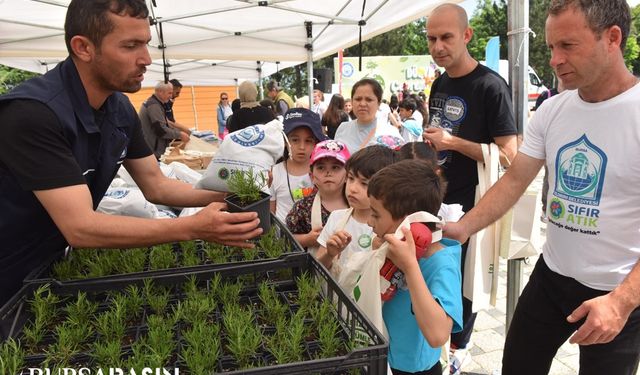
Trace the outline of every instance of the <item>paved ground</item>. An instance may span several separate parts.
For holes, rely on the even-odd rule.
[[[479,312],[477,318],[471,340],[474,344],[470,351],[472,355],[472,361],[462,368],[463,374],[474,375],[500,375],[500,370],[505,337],[507,278],[507,261],[500,258],[499,275],[498,298],[495,308]],[[578,373],[579,363],[579,347],[566,342],[558,351],[551,366],[550,375],[572,375]],[[523,273],[522,288],[526,283],[538,257],[536,256],[526,260],[523,266]],[[539,175],[530,188],[539,189],[541,185],[542,175]],[[546,225],[542,223],[541,234],[545,235]],[[640,375],[640,369],[636,374]]]

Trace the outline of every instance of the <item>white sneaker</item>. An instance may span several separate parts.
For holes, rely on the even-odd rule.
[[[469,345],[467,348],[459,349],[451,349],[450,352],[449,362],[450,364],[450,375],[460,375],[462,368],[468,364],[471,360],[471,355],[469,352]]]

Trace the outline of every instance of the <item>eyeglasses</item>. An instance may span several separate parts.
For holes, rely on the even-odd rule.
[[[224,97],[222,98],[220,99],[222,100],[228,100],[228,98]]]

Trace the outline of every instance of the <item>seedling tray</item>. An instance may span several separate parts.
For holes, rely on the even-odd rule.
[[[257,246],[253,249],[246,249],[211,243],[199,240],[153,246],[148,248],[130,249],[74,249],[65,254],[58,252],[29,274],[23,282],[28,283],[54,282],[64,284],[72,284],[88,282],[96,280],[114,280],[133,277],[143,277],[201,270],[224,266],[230,263],[239,264],[246,264],[282,258],[292,254],[304,251],[284,224],[272,214],[271,234],[276,237],[264,235],[254,241]],[[270,240],[276,244],[265,251],[262,245]]]
[[[113,280],[94,280],[83,284],[35,283],[26,284],[0,311],[0,334],[4,346],[9,338],[19,339],[26,354],[23,368],[44,368],[48,352],[53,352],[60,328],[75,324],[68,307],[77,303],[81,294],[94,306],[86,327],[96,327],[78,345],[76,351],[62,363],[48,363],[48,367],[92,368],[105,367],[136,368],[136,363],[146,359],[144,367],[154,367],[145,356],[159,351],[157,347],[147,350],[157,329],[149,323],[159,318],[172,322],[167,331],[170,351],[155,367],[179,368],[182,375],[194,373],[185,357],[189,347],[196,348],[188,338],[190,331],[199,324],[217,328],[216,334],[205,336],[218,338],[218,346],[208,344],[206,358],[215,358],[208,373],[253,374],[365,373],[370,374],[386,374],[388,343],[332,279],[326,269],[306,252],[281,259],[241,265],[228,265],[213,269]],[[111,339],[107,337],[114,329],[98,331],[100,317],[107,314],[122,316],[122,335],[116,339],[120,344],[119,363],[97,363],[97,347]],[[287,363],[275,359],[274,342],[286,332],[289,338],[296,321],[305,328],[304,339],[294,346],[301,353],[297,360]],[[248,327],[260,333],[260,343],[249,356],[241,357],[231,349],[236,326]],[[38,315],[35,300],[49,309],[42,340],[34,344],[25,333],[34,327]],[[332,322],[336,327],[331,334],[338,344],[332,354],[322,353],[327,341],[323,341],[320,326]],[[268,319],[269,302],[274,300],[287,308],[281,312],[282,323]],[[250,323],[242,325],[229,323],[230,316],[238,316],[242,312],[248,314]],[[167,297],[164,307],[151,303],[153,297],[159,295]],[[274,298],[264,298],[263,290],[270,287]],[[119,315],[121,306],[129,306],[129,310]],[[209,306],[206,310],[193,309],[197,306]],[[240,292],[228,293],[235,285]],[[143,298],[136,301],[132,296]]]

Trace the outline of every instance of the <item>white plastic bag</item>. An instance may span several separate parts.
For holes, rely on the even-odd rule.
[[[516,203],[512,209],[508,211],[501,220],[502,225],[501,230],[500,255],[506,259],[517,259],[534,256],[540,254],[543,242],[540,233],[540,218],[542,211],[540,195],[540,191],[533,191],[529,190],[524,193]]]
[[[227,178],[236,170],[247,170],[252,168],[254,172],[261,172],[267,181],[269,170],[284,153],[285,142],[282,123],[276,119],[264,125],[254,125],[231,133],[226,136],[206,170],[201,180],[196,184],[196,188],[200,188],[217,191],[228,192]],[[269,188],[265,187],[266,194]]]
[[[384,263],[388,249],[388,244],[386,241],[376,250],[369,252],[364,252],[368,257],[362,267],[360,275],[354,274],[350,276],[356,280],[355,287],[349,290],[350,295],[372,323],[383,335],[388,338],[382,315],[382,307],[381,292],[387,289],[390,285],[389,281],[380,276],[380,270]],[[421,211],[407,216],[400,224],[394,234],[396,238],[401,239],[405,238],[401,228],[410,228],[411,223],[415,222],[430,223],[428,222],[442,223],[440,219],[427,212]],[[434,231],[432,237],[432,243],[440,241],[442,235],[442,231]],[[343,273],[352,273],[349,267],[343,267]]]
[[[470,238],[464,265],[463,295],[473,302],[473,312],[495,306],[497,293],[500,239],[500,220],[479,231]],[[476,204],[480,199],[499,178],[499,151],[497,145],[493,143],[489,145],[481,144],[485,163],[477,162],[479,184],[476,189]]]
[[[195,185],[202,177],[200,173],[190,168],[186,165],[182,163],[178,162],[173,162],[168,165],[160,164],[163,172],[167,177],[181,181],[185,182],[191,185]]]
[[[158,210],[156,206],[146,200],[143,194],[140,190],[135,188],[120,187],[118,188],[109,188],[98,206],[97,211],[108,214],[139,217],[144,218],[154,218],[158,216]]]

